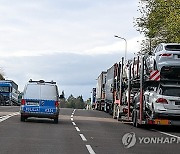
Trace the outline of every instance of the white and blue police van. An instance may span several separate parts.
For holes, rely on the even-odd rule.
[[[58,123],[59,109],[59,97],[58,88],[56,84],[57,83],[52,81],[50,82],[45,82],[44,80],[34,81],[31,78],[27,84],[24,89],[22,98],[21,103],[20,111],[21,115],[21,121],[26,121],[26,119],[30,117],[47,118],[54,119],[54,123]]]

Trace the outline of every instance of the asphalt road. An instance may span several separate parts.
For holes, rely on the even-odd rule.
[[[0,107],[0,154],[17,154],[21,153],[34,154],[58,154],[56,153],[63,154],[106,154],[143,153],[155,154],[166,153],[179,153],[180,149],[180,137],[178,141],[178,137],[180,136],[180,127],[160,127],[138,128],[134,128],[131,124],[119,122],[114,119],[106,113],[98,111],[77,110],[69,109],[61,109],[58,124],[54,124],[53,120],[47,119],[42,119],[32,118],[25,122],[20,122],[19,107]]]

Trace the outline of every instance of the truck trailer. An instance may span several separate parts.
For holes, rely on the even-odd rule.
[[[107,112],[112,115],[113,111],[114,102],[115,98],[115,92],[117,88],[116,79],[117,81],[118,69],[118,65],[116,62],[114,65],[107,70],[106,78],[105,89],[105,106],[104,111]]]
[[[97,79],[96,92],[96,98],[95,109],[102,111],[104,111],[105,105],[105,90],[106,78],[107,72],[103,71],[98,77]]]
[[[138,127],[142,125],[180,125],[180,93],[176,93],[176,95],[170,93],[173,93],[174,89],[180,89],[180,79],[173,79],[172,77],[168,79],[161,78],[161,72],[157,70],[151,70],[147,69],[146,56],[139,56],[131,60],[124,61],[123,57],[119,66],[120,68],[119,81],[117,80],[117,84],[119,83],[119,88],[116,92],[119,97],[116,97],[114,104],[113,117],[119,120],[132,122],[134,127]],[[166,91],[169,90],[169,94],[168,95]]]

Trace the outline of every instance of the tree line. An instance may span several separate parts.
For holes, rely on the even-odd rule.
[[[63,91],[61,96],[60,99],[60,107],[63,108],[69,108],[80,109],[84,109],[85,107],[86,106],[84,101],[82,95],[77,97],[75,97],[71,94],[67,99],[65,98],[64,91]]]

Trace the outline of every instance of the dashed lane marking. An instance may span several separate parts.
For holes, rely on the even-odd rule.
[[[76,126],[76,123],[74,122],[71,123],[75,126]]]
[[[76,109],[74,109],[72,113],[71,118],[72,124],[76,127],[74,128],[78,131],[76,132],[80,132],[80,130],[76,125],[76,124],[73,119],[73,115],[75,114]],[[96,154],[92,148],[91,145],[86,145],[86,147],[89,153],[92,154]],[[83,134],[79,134],[82,140],[86,142],[87,140]]]
[[[83,134],[79,134],[81,138],[83,141],[87,141],[87,140]]]
[[[79,132],[80,132],[80,129],[77,127],[74,128]]]
[[[91,146],[90,145],[86,145],[87,148],[90,154],[95,154],[95,153]]]

